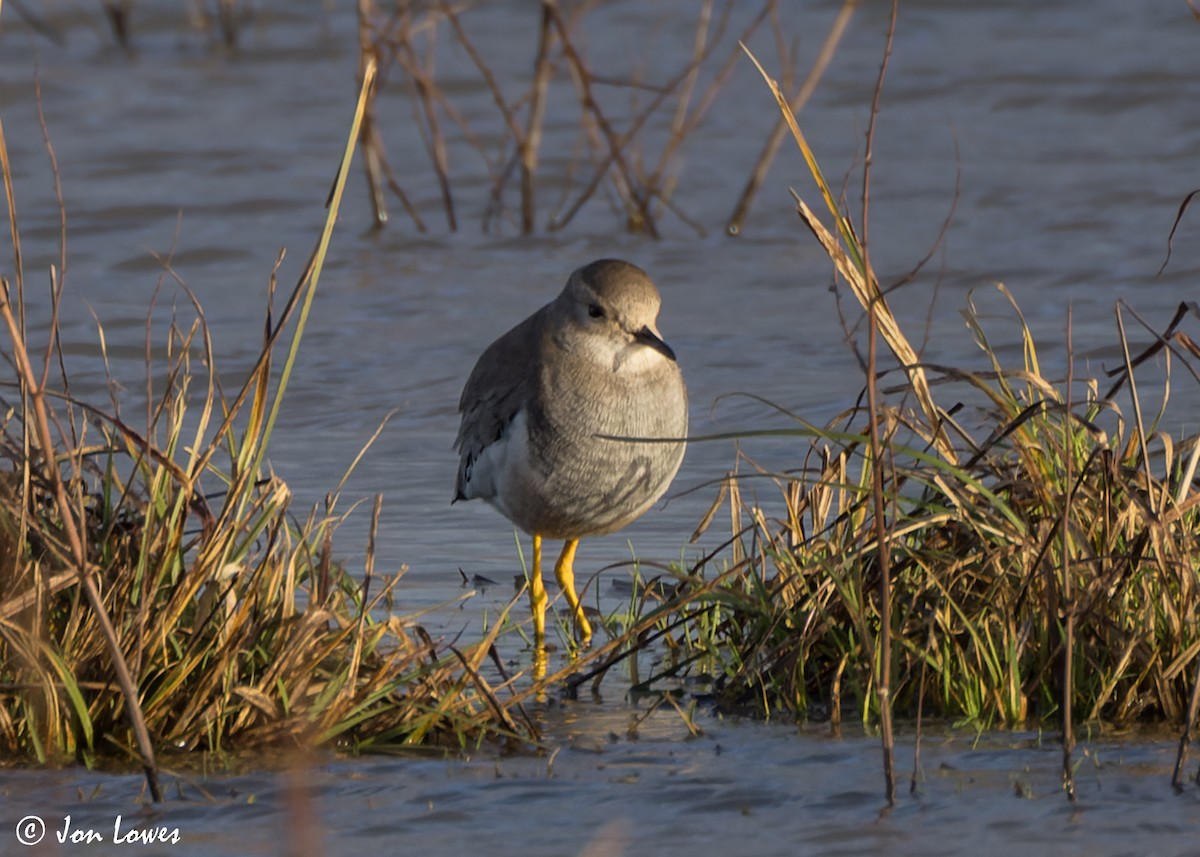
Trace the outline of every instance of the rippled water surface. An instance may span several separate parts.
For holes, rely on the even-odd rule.
[[[766,406],[727,393],[754,393],[822,423],[853,403],[862,376],[841,332],[827,261],[793,215],[787,186],[813,196],[801,159],[787,143],[739,238],[725,237],[722,227],[776,113],[760,80],[743,60],[682,152],[678,205],[705,233],[665,214],[660,241],[624,234],[606,202],[595,200],[567,230],[529,239],[481,229],[488,179],[478,156],[461,143],[449,149],[461,229],[450,234],[398,72],[380,102],[380,120],[394,168],[430,226],[419,236],[397,206],[389,229],[373,234],[362,179],[352,179],[284,416],[272,443],[272,465],[294,490],[299,510],[322,500],[388,412],[396,413],[344,491],[347,500],[384,494],[378,568],[408,567],[397,609],[423,609],[435,634],[477,633],[482,615],[509,600],[507,584],[476,593],[458,608],[437,608],[464,594],[458,569],[506,582],[519,566],[510,526],[483,504],[450,505],[458,391],[483,345],[557,293],[571,269],[598,256],[625,256],[652,272],[665,298],[660,328],[681,358],[697,433],[787,425]],[[3,774],[2,853],[19,812],[109,828],[116,813],[181,829],[184,843],[135,853],[272,854],[312,826],[321,853],[484,853],[945,854],[1200,854],[1200,815],[1194,790],[1177,796],[1168,787],[1170,743],[1143,740],[1085,744],[1077,809],[1057,793],[1058,751],[1025,736],[928,737],[921,794],[882,819],[876,743],[771,725],[702,720],[705,736],[689,740],[677,714],[655,713],[634,740],[626,734],[632,712],[615,677],[606,701],[553,705],[543,714],[554,756],[453,761],[373,760],[323,763],[301,778],[313,788],[297,794],[286,776],[257,774],[185,785],[159,816],[136,807],[137,779],[77,772]],[[995,312],[994,343],[1018,356],[1016,332],[991,284],[1006,283],[1041,341],[1049,367],[1064,365],[1066,307],[1072,306],[1079,371],[1098,372],[1118,359],[1112,307],[1121,298],[1158,328],[1195,292],[1200,258],[1194,215],[1183,223],[1167,273],[1155,278],[1180,199],[1200,183],[1200,28],[1184,2],[964,3],[912,0],[903,4],[875,146],[870,239],[874,264],[890,280],[927,255],[953,206],[947,235],[916,282],[893,298],[915,341],[928,320],[928,360],[976,368],[982,362],[958,315],[970,295]],[[135,3],[133,54],[115,47],[95,4],[23,3],[23,9],[46,14],[64,37],[60,46],[32,34],[11,2],[0,9],[0,110],[14,172],[34,331],[46,331],[45,271],[57,258],[58,213],[34,101],[36,80],[61,173],[69,240],[62,332],[76,394],[108,400],[94,320],[101,320],[124,408],[144,409],[145,316],[166,256],[206,308],[219,370],[236,380],[257,351],[272,262],[286,245],[281,283],[294,282],[314,240],[353,104],[356,37],[351,3],[259,2],[234,54],[187,25],[180,3]],[[865,4],[800,121],[831,179],[858,161],[887,20],[881,4]],[[728,442],[692,445],[671,501],[616,536],[584,542],[578,568],[586,573],[633,555],[660,562],[696,556],[722,538],[719,527],[698,544],[682,547],[714,495],[705,485],[734,465]],[[586,48],[598,68],[663,81],[680,68],[691,48],[693,4],[615,2],[587,15]],[[532,65],[535,14],[527,3],[495,2],[463,18],[513,98]],[[551,92],[544,155],[543,215],[557,199],[579,141],[575,95],[563,84]],[[480,134],[501,134],[491,97],[463,51],[444,43],[437,78]],[[780,19],[807,69],[838,8],[836,2],[786,3]],[[742,445],[767,466],[795,465],[798,447],[778,440]],[[1197,423],[1194,382],[1179,380],[1170,430]],[[360,563],[367,516],[355,516],[340,531],[342,556]],[[186,298],[168,277],[154,312],[158,341],[173,304],[186,316]],[[47,848],[44,853],[118,853],[110,843]],[[761,33],[750,46],[777,69],[776,41]],[[612,116],[628,115],[629,91],[604,91]]]
[[[590,703],[557,710],[547,739],[559,748],[550,755],[457,760],[379,759],[311,764],[281,773],[179,780],[163,807],[150,809],[134,801],[140,778],[67,772],[8,774],[0,782],[6,817],[38,816],[47,824],[44,843],[32,853],[144,854],[376,854],[617,855],[622,854],[887,855],[1006,857],[1010,855],[1195,855],[1200,837],[1200,801],[1194,788],[1176,795],[1168,785],[1174,745],[1163,741],[1090,742],[1081,755],[1075,805],[1062,796],[1057,772],[1060,750],[1030,734],[971,736],[933,731],[922,739],[916,794],[907,793],[915,745],[911,735],[897,742],[904,792],[896,810],[882,812],[877,741],[864,737],[829,738],[823,731],[699,719],[704,735],[690,739],[677,714],[658,711],[630,734],[634,712]],[[118,814],[123,838],[132,831],[179,830],[179,844],[130,847],[111,842]],[[70,815],[70,832],[94,831],[107,841],[58,846]]]

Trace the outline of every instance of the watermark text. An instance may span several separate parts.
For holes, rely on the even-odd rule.
[[[60,844],[89,844],[100,843],[133,844],[179,843],[181,838],[179,829],[165,826],[141,826],[125,820],[122,815],[116,815],[111,825],[99,828],[77,824],[68,813],[60,819],[51,819],[52,826],[48,833]],[[15,832],[17,841],[22,845],[31,846],[38,844],[47,836],[47,821],[40,816],[30,815],[23,818],[17,823]]]

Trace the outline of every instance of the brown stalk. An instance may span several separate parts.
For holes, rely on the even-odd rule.
[[[369,603],[370,588],[374,571],[377,533],[383,498],[382,494],[376,494],[373,505],[368,540],[361,594],[361,607],[354,639],[352,658],[347,680],[343,692],[347,698],[353,698],[356,691]]]
[[[387,159],[384,145],[378,124],[375,120],[375,102],[379,83],[370,90],[364,112],[363,122],[360,132],[360,146],[364,154],[364,168],[367,176],[376,227],[381,227],[389,220],[382,193],[382,188],[385,183],[398,198],[418,231],[424,233],[426,227],[419,214],[393,173]],[[359,0],[358,6],[359,26],[359,65],[358,78],[360,86],[364,71],[373,60],[377,68],[382,66],[383,62],[380,37],[376,36],[371,17],[371,11],[374,5],[373,0]]]
[[[133,0],[104,0],[103,7],[119,46],[127,51],[131,48],[129,22],[133,5]]]
[[[1180,223],[1185,212],[1192,202],[1200,193],[1200,189],[1192,191],[1185,196],[1180,205],[1167,239],[1167,251],[1163,262],[1157,272],[1156,276],[1161,276],[1169,263],[1171,255],[1174,237]],[[1192,6],[1194,12],[1196,7]]]
[[[713,104],[717,93],[733,71],[736,59],[741,55],[741,47],[735,47],[702,95],[696,108],[681,127],[678,135],[669,141],[659,166],[646,182],[645,205],[653,197],[658,197],[663,204],[699,234],[704,235],[704,229],[671,204],[668,193],[658,187],[671,155],[689,134],[699,125]],[[622,148],[635,136],[668,96],[690,77],[699,66],[710,57],[717,45],[714,38],[702,53],[694,58],[671,80],[663,86],[641,86],[656,95],[633,120],[619,140]],[[553,232],[564,228],[592,196],[603,180],[614,160],[614,154],[610,151],[596,163],[590,180],[565,213],[555,217],[550,228]],[[751,36],[766,17],[775,0],[769,0],[758,14],[747,26],[740,36],[739,45]],[[602,82],[619,86],[617,81],[592,75],[593,84]],[[718,34],[725,30],[728,7],[717,29]],[[625,81],[624,85],[637,85]]]
[[[0,605],[0,622],[6,621],[38,603],[44,598],[48,598],[70,586],[77,578],[76,572],[72,570],[57,573],[49,577],[39,580],[37,586],[30,589],[21,595],[6,599]],[[40,576],[40,568],[36,571]]]
[[[543,8],[549,12],[556,29],[566,57],[573,72],[581,103],[585,113],[591,116],[604,139],[608,149],[608,156],[617,168],[620,181],[618,187],[624,186],[623,196],[628,214],[645,213],[645,199],[636,190],[638,183],[634,172],[628,163],[622,151],[627,140],[616,134],[594,97],[592,90],[590,73],[571,40],[568,26],[562,17],[556,3],[551,1],[545,3]],[[647,214],[637,226],[652,237],[658,238],[659,234],[652,217]]]
[[[22,247],[19,232],[11,167],[9,160],[2,120],[0,120],[0,177],[3,181],[10,229],[10,239],[13,256],[13,267],[18,297],[19,329],[23,337],[25,330],[23,261]]]
[[[10,227],[10,240],[13,257],[13,268],[18,298],[18,327],[23,337],[25,330],[23,256],[18,224],[12,175],[2,120],[0,120],[0,177],[3,181],[7,211]],[[20,459],[23,463],[21,473],[21,490],[24,497],[32,496],[32,441],[29,423],[22,421],[22,453]],[[26,543],[30,524],[28,503],[22,503],[17,535],[21,544]],[[35,584],[42,584],[42,573],[40,567],[34,570]],[[22,406],[28,411],[28,390],[22,390]]]
[[[729,235],[739,235],[754,198],[765,180],[771,165],[788,130],[785,120],[781,117],[773,128],[764,145],[727,223],[726,230]],[[798,114],[810,98],[828,67],[844,34],[853,12],[861,0],[845,0],[819,51],[818,56],[802,86],[787,104],[793,114]]]
[[[535,194],[534,177],[538,162],[551,69],[549,54],[553,39],[551,7],[553,0],[543,0],[537,52],[535,60],[534,77],[531,89],[531,101],[525,135],[519,139],[519,149],[521,169],[522,234],[531,234],[534,226],[535,204]]]
[[[552,233],[563,229],[589,200],[603,181],[619,152],[637,133],[678,85],[691,73],[695,60],[666,85],[653,88],[655,96],[639,114],[630,122],[629,126],[619,138],[620,145],[616,151],[610,149],[596,163],[590,180],[563,215],[554,216],[550,229]],[[618,186],[628,187],[628,182],[624,182],[617,176]],[[704,59],[713,51],[711,47],[704,55]],[[592,76],[593,83],[599,83],[599,78]],[[648,188],[648,194],[654,192]],[[590,125],[587,130],[592,131]]]
[[[1067,332],[1068,363],[1067,368],[1065,414],[1063,422],[1066,489],[1062,519],[1062,612],[1065,622],[1062,659],[1061,713],[1062,735],[1062,775],[1064,788],[1070,801],[1076,801],[1076,793],[1072,760],[1074,741],[1072,718],[1073,680],[1073,659],[1075,612],[1071,564],[1071,512],[1074,487],[1073,472],[1073,431],[1071,423],[1072,387],[1074,380],[1072,310],[1068,305]]]
[[[446,115],[461,131],[463,140],[479,153],[484,165],[488,172],[489,181],[496,183],[496,172],[492,160],[487,154],[487,146],[471,126],[466,118],[440,88],[432,86],[430,91],[434,101]],[[425,78],[432,81],[432,70]]]
[[[1147,445],[1147,436],[1141,406],[1141,398],[1138,393],[1133,364],[1130,357],[1127,338],[1120,303],[1115,309],[1124,365],[1124,377],[1130,387],[1130,396],[1134,411],[1137,439],[1141,454],[1141,462],[1144,472],[1149,502],[1155,513],[1164,509],[1167,497],[1165,487],[1160,498],[1155,497],[1153,489],[1155,482],[1151,467],[1151,460]],[[1164,502],[1156,502],[1159,498]]]
[[[698,16],[691,60],[683,82],[672,120],[670,136],[660,156],[659,161],[646,183],[651,192],[643,202],[647,207],[653,195],[658,195],[665,202],[670,192],[661,186],[663,174],[672,156],[684,139],[684,131],[689,107],[698,77],[701,61],[707,53],[706,46],[708,42],[713,8],[713,0],[703,0]],[[732,1],[725,5],[723,17],[716,36],[711,40],[715,42],[723,28],[732,7]]]
[[[717,94],[728,80],[742,54],[740,44],[745,43],[768,17],[772,17],[777,8],[777,0],[767,0],[756,15],[739,35],[737,42],[698,100],[695,108],[685,117],[681,115],[677,128],[673,128],[673,132],[664,149],[657,168],[646,181],[648,189],[647,197],[657,197],[662,204],[695,230],[702,237],[705,233],[704,229],[693,222],[672,204],[671,197],[675,183],[668,186],[663,186],[663,178],[674,154],[704,119],[715,102]],[[711,41],[712,46],[701,53],[698,48],[694,53],[691,67],[685,68],[684,73],[690,82],[700,65],[711,55],[728,24],[728,18],[735,4],[730,3],[724,10]],[[686,104],[688,97],[681,97],[680,104]]]
[[[435,28],[428,28],[428,47],[424,62],[419,58],[412,42],[411,27],[408,10],[404,10],[402,17],[401,36],[397,51],[405,57],[402,63],[410,75],[425,122],[422,130],[426,148],[434,165],[448,225],[451,231],[458,231],[448,172],[448,156],[435,101],[439,100],[439,94],[433,79],[433,67],[435,56]]]
[[[381,141],[375,130],[375,88],[369,96],[364,112],[360,130],[359,145],[363,153],[363,164],[368,186],[375,228],[380,229],[387,223],[388,213],[383,188]],[[360,89],[365,68],[373,59],[378,66],[379,58],[375,43],[371,38],[370,11],[373,0],[358,0],[357,7],[359,53],[357,80]]]
[[[449,22],[456,37],[482,76],[514,140],[519,142],[522,137],[521,129],[491,70],[484,61],[463,27],[459,17],[447,0],[440,0],[439,9]]]
[[[237,41],[237,23],[236,6],[237,0],[218,0],[218,25],[226,48],[235,49]]]
[[[61,176],[56,155],[45,119],[43,106],[40,76],[35,75],[35,102],[39,124],[50,165],[56,203],[59,216],[59,241],[58,274],[51,290],[53,296],[49,328],[53,335],[48,340],[43,361],[43,370],[40,382],[41,387],[45,388],[48,379],[52,353],[56,353],[65,391],[70,389],[66,387],[66,374],[61,349],[61,343],[57,334],[61,292],[68,271],[67,248],[67,221],[66,208],[62,192]],[[22,317],[21,333],[25,334],[24,321]],[[74,440],[74,425],[72,425],[72,436]]]
[[[412,80],[415,91],[414,120],[436,173],[446,217],[452,231],[457,229],[453,198],[450,190],[449,159],[446,155],[445,139],[437,112],[438,103],[468,132],[460,116],[455,115],[433,81],[433,64],[435,52],[432,43],[437,25],[431,22],[432,14],[427,14],[425,22],[414,27],[407,3],[396,11],[388,27],[389,35],[386,39],[392,56]],[[376,124],[371,123],[370,140],[379,169],[388,176],[388,184],[399,198],[420,232],[425,232],[425,227],[388,165],[383,154],[384,147]],[[420,59],[413,44],[413,34],[417,31],[431,31],[427,37],[431,43],[427,50],[424,62]],[[383,51],[380,47],[386,37],[380,36],[373,44],[372,51],[382,65]],[[397,35],[390,35],[394,28]]]
[[[1186,761],[1189,747],[1193,739],[1193,732],[1197,717],[1200,712],[1200,659],[1198,661],[1184,727],[1181,735],[1172,777],[1172,784],[1177,791],[1182,790],[1182,771]],[[1200,771],[1195,779],[1200,784]]]
[[[878,668],[877,691],[880,709],[880,725],[886,798],[889,806],[895,806],[894,739],[892,721],[891,679],[892,646],[890,534],[886,519],[884,460],[880,428],[881,408],[878,398],[877,357],[877,341],[879,332],[877,320],[877,298],[882,295],[876,287],[868,304],[868,346],[867,389],[873,486],[874,519],[879,571],[880,629],[878,640]],[[862,190],[862,246],[864,277],[874,280],[869,253],[869,202],[870,176],[873,160],[873,143],[881,96],[892,48],[898,12],[898,0],[893,0],[891,10],[883,57],[873,95],[864,156]]]
[[[513,107],[509,105],[493,73],[467,34],[457,13],[447,0],[440,0],[439,9],[449,22],[457,38],[483,78],[516,146],[517,155],[498,175],[493,175],[490,207],[499,205],[504,186],[514,167],[519,163],[522,169],[521,196],[522,235],[533,233],[535,211],[533,187],[533,178],[537,164],[537,154],[540,144],[546,94],[551,66],[549,59],[549,49],[552,39],[549,15],[543,7],[533,81],[530,92],[530,109],[527,128],[522,130]],[[485,147],[477,143],[476,148],[483,154]]]
[[[152,370],[153,362],[154,342],[152,336],[154,315],[162,289],[169,274],[173,276],[173,259],[178,243],[182,221],[182,211],[177,216],[171,243],[163,257],[155,257],[162,267],[157,278],[146,309],[146,318],[143,348],[143,361],[146,368],[145,379],[145,403],[146,415],[145,422],[147,434],[151,433],[155,424],[154,405],[156,398],[154,391],[155,378]],[[121,418],[121,408],[116,386],[109,381],[109,399],[114,417]],[[93,313],[98,330],[102,325],[100,318]]]

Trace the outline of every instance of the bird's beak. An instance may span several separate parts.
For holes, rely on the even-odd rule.
[[[674,352],[660,337],[656,331],[652,330],[649,326],[645,326],[634,334],[634,341],[640,344],[654,349],[672,361],[676,361],[676,356]]]

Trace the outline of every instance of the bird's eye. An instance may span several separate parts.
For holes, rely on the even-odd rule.
[[[605,313],[604,309],[598,305],[594,304],[590,304],[588,307],[588,313],[590,317],[598,319],[604,317]]]

